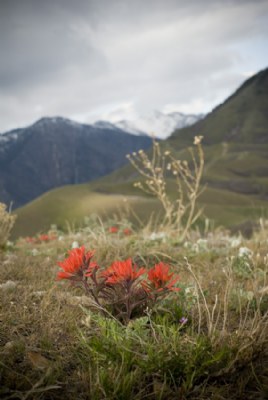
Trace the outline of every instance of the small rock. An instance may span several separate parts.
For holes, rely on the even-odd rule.
[[[8,281],[2,284],[0,284],[0,289],[5,290],[3,291],[7,291],[11,290],[10,291],[15,289],[17,285],[17,283],[13,281],[9,280]]]
[[[27,354],[28,358],[31,362],[34,368],[42,370],[47,369],[50,365],[50,361],[39,353],[38,352],[30,351]]]
[[[15,342],[11,341],[10,341],[6,343],[4,347],[4,350],[9,351],[11,351],[15,346]]]

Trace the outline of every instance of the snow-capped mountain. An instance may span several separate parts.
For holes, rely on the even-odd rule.
[[[178,112],[174,112],[166,114],[159,111],[155,111],[145,116],[141,116],[134,120],[123,120],[118,122],[112,123],[117,127],[127,132],[138,135],[143,134],[152,135],[152,133],[155,137],[164,139],[171,135],[176,129],[179,129],[193,124],[205,116],[202,114],[197,115],[191,114],[189,115]]]
[[[0,201],[8,204],[13,203],[13,207],[18,207],[32,200],[47,191],[60,186],[87,182],[101,177],[114,171],[127,163],[126,155],[140,149],[149,149],[153,141],[147,136],[136,136],[123,131],[115,126],[111,127],[107,125],[97,127],[92,125],[80,124],[66,118],[58,117],[44,117],[29,126],[4,133],[0,137]]]

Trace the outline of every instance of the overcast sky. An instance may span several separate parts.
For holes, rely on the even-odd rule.
[[[205,113],[229,96],[247,77],[268,66],[268,0],[84,0],[0,0],[0,132],[30,124],[43,116],[61,116],[88,123],[101,119],[113,121],[123,119],[133,119],[137,113],[145,114],[155,109],[166,112],[177,111],[188,113]]]

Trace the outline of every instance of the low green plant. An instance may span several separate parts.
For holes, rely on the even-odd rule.
[[[247,278],[253,276],[253,269],[252,260],[246,255],[242,256],[239,256],[234,258],[232,264],[232,268],[234,272],[238,277]]]
[[[116,320],[106,319],[102,316],[85,311],[90,318],[90,332],[86,335],[81,332],[80,351],[80,357],[91,366],[92,380],[97,383],[91,390],[91,399],[99,399],[103,398],[116,399],[134,398],[138,399],[149,398],[159,399],[176,398],[183,398],[191,393],[195,385],[213,373],[221,371],[231,360],[233,350],[226,345],[219,347],[213,346],[209,338],[203,335],[192,336],[179,320],[172,323],[163,316],[151,314],[135,320],[126,327],[121,325]]]

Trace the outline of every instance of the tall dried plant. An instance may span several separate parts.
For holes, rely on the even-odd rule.
[[[16,216],[12,215],[11,214],[11,213],[7,211],[7,208],[5,204],[1,203],[0,204],[0,249],[2,246],[3,248],[6,243],[9,237],[12,228],[15,222]]]
[[[135,169],[139,172],[143,179],[139,182],[135,182],[134,186],[151,195],[154,195],[160,202],[164,210],[164,216],[162,228],[169,228],[174,229],[179,232],[181,240],[184,240],[187,236],[191,227],[202,213],[201,209],[197,210],[196,202],[202,191],[200,185],[204,167],[204,152],[202,146],[202,136],[196,136],[194,140],[194,148],[189,147],[190,161],[176,159],[169,151],[162,151],[161,147],[157,141],[153,140],[152,155],[151,160],[143,149],[126,156]],[[176,194],[173,200],[167,192],[167,175],[170,174],[175,178],[176,188]]]

